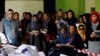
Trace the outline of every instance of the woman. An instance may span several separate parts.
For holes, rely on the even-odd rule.
[[[68,25],[73,24],[74,26],[77,22],[77,19],[76,19],[73,11],[71,10],[70,9],[67,13],[67,19]]]
[[[37,47],[38,51],[41,51],[42,49],[42,40],[40,39],[43,39],[39,37],[41,37],[39,33],[40,33],[39,30],[40,30],[40,26],[38,22],[38,16],[37,15],[33,15],[31,21],[28,25],[27,30],[28,35],[29,33],[29,41],[31,45],[35,45]]]
[[[88,32],[87,32],[90,36],[91,38],[89,39],[94,40],[100,41],[100,38],[96,37],[96,34],[93,32],[96,30],[100,30],[100,19],[99,14],[95,11],[93,12],[92,13],[90,17],[91,24],[90,22],[91,25],[87,27]]]
[[[81,49],[87,48],[88,46],[88,42],[89,38],[88,40],[89,37],[86,33],[86,26],[82,23],[80,23],[77,27],[77,29],[78,33],[81,38],[80,38],[77,40],[81,42],[79,43],[77,42],[78,45],[80,45]]]

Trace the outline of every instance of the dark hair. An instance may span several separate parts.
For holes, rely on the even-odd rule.
[[[79,15],[79,18],[83,18],[83,15]]]
[[[17,12],[13,13],[16,14],[19,16],[19,13]]]
[[[61,9],[59,9],[59,11],[64,11]]]
[[[38,11],[37,15],[42,14],[43,14],[42,11]]]
[[[27,16],[28,14],[31,18],[32,16],[33,15],[29,12],[27,12]]]
[[[31,17],[37,17],[37,18],[39,17],[35,14]]]
[[[47,12],[43,13],[46,14],[48,17],[49,15],[49,13]]]
[[[13,10],[12,9],[8,9],[8,11],[12,11],[13,13]]]
[[[25,13],[26,15],[27,13],[28,12],[23,12],[23,17]]]
[[[71,12],[72,14],[72,18],[75,18],[75,14],[74,14],[73,10],[69,10],[67,13],[67,17],[68,15],[68,13]]]
[[[63,29],[66,31],[67,30],[66,27],[62,27],[61,26],[60,31]]]

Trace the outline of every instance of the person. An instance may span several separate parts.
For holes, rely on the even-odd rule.
[[[24,12],[23,15],[23,19],[21,20],[21,24],[22,34],[21,32],[22,36],[21,39],[23,43],[27,43],[27,31],[26,33],[27,26],[30,21],[30,16],[31,18],[30,13],[26,12]]]
[[[67,19],[68,25],[73,24],[74,26],[77,22],[77,19],[76,19],[73,11],[71,10],[70,9],[67,13]]]
[[[3,26],[3,32],[7,38],[9,43],[9,44],[16,45],[17,44],[16,39],[17,41],[17,36],[16,32],[17,34],[16,29],[19,29],[15,27],[15,24],[14,26],[12,19],[13,21],[14,11],[12,9],[8,9],[5,19],[4,17],[1,22],[2,22]]]
[[[17,44],[20,45],[21,43],[21,23],[19,19],[19,13],[18,12],[14,12],[14,14],[13,25],[14,23],[17,28],[17,35],[18,33],[17,40]]]
[[[90,26],[87,26],[88,32],[87,30],[87,34],[89,34],[91,38],[89,39],[93,40],[100,41],[100,38],[96,37],[96,34],[93,32],[96,30],[100,30],[100,19],[99,14],[95,11],[91,13],[90,20],[91,24],[90,22]]]
[[[56,18],[55,22],[58,32],[60,28],[64,26],[68,27],[68,22],[65,20],[68,20],[64,18],[62,9],[59,9],[59,12],[58,10],[56,14]]]
[[[42,11],[38,11],[37,15],[38,15],[39,20],[38,21],[40,25],[41,28],[43,25],[43,15]]]
[[[51,47],[51,42],[55,39],[56,31],[56,26],[54,22],[54,20],[53,22],[51,18],[50,18],[48,13],[44,13],[43,16],[44,21],[43,22],[43,26],[41,30],[47,32],[45,33],[44,34],[45,49],[44,51],[46,54],[47,55],[48,55],[48,51]],[[51,26],[52,26],[52,27],[51,28]]]
[[[31,21],[28,25],[27,28],[27,32],[29,35],[29,39],[30,45],[35,45],[37,47],[38,51],[42,51],[43,47],[42,49],[43,45],[42,47],[43,43],[42,45],[42,35],[40,35],[40,24],[38,22],[38,16],[34,14],[32,17]]]
[[[80,46],[81,46],[82,49],[87,49],[88,47],[88,42],[90,37],[88,37],[90,36],[86,34],[86,28],[85,24],[81,23],[79,23],[79,25],[77,27],[77,31],[81,38],[80,37],[80,41],[82,41]],[[82,44],[82,42],[83,42],[83,43]]]
[[[83,15],[80,15],[78,21],[78,23],[84,23],[85,24],[83,17]]]

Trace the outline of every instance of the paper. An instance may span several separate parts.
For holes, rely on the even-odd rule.
[[[40,32],[38,30],[34,30],[32,31],[33,33]]]
[[[60,56],[67,56],[69,55],[60,54]]]
[[[39,56],[45,56],[44,52],[40,51],[42,52],[38,52]]]
[[[0,32],[0,40],[2,44],[6,44],[8,42],[4,34]]]
[[[100,37],[100,30],[95,30],[94,32],[96,35],[96,37]]]

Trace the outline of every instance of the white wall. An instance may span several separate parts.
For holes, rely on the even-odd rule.
[[[10,8],[14,10],[15,12],[19,12],[20,13],[20,17],[22,20],[22,16],[23,12],[31,12],[33,14],[37,13],[39,11],[43,11],[43,7],[44,9],[43,4],[43,0],[6,0],[5,3],[5,11],[6,11]]]
[[[95,0],[85,0],[85,12],[88,13],[91,11],[91,7],[95,7]]]

